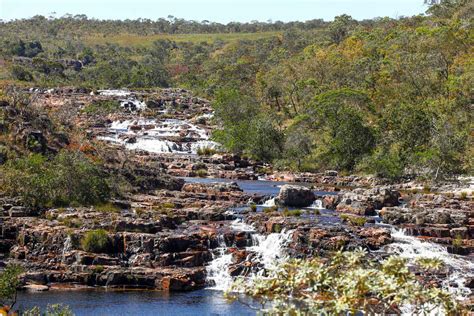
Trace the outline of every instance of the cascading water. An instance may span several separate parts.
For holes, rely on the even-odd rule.
[[[244,249],[249,253],[253,253],[252,261],[257,262],[263,267],[257,271],[246,276],[251,279],[267,270],[274,268],[277,264],[287,259],[285,252],[286,245],[291,241],[292,231],[283,231],[280,233],[273,233],[266,236],[256,233],[254,228],[240,220],[237,220],[232,223],[231,228],[236,231],[243,231],[251,233],[251,245]],[[213,255],[213,259],[206,268],[207,272],[207,280],[209,284],[213,284],[212,289],[224,291],[230,287],[233,281],[233,277],[229,274],[229,268],[232,263],[232,256],[222,236],[218,236],[218,247]]]
[[[72,239],[70,235],[68,235],[65,240],[64,242],[62,254],[62,262],[64,262],[65,261],[66,253],[70,251],[72,248]]]
[[[272,199],[269,199],[262,204],[262,207],[274,207],[276,205],[275,200],[275,198],[270,198]]]
[[[324,208],[321,200],[315,200],[312,205],[308,207],[310,209],[323,210]]]
[[[395,242],[386,246],[383,250],[400,256],[407,259],[412,262],[418,258],[431,258],[440,260],[448,267],[450,271],[448,276],[442,283],[443,288],[454,295],[456,298],[461,300],[466,298],[471,294],[471,290],[466,285],[467,281],[474,277],[474,262],[468,259],[448,253],[446,248],[440,245],[423,241],[415,237],[406,235],[404,230],[392,228],[392,236]]]
[[[108,130],[108,134],[97,138],[102,140],[123,145],[128,149],[133,150],[142,150],[154,153],[197,153],[200,148],[211,148],[216,149],[221,148],[219,144],[210,140],[208,132],[203,128],[192,124],[184,120],[172,119],[161,120],[149,119],[134,119],[136,120],[114,121]],[[184,141],[178,142],[174,140],[184,137]]]

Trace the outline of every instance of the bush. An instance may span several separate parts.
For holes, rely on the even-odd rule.
[[[215,154],[216,152],[217,154],[217,150],[214,149],[209,147],[199,147],[197,151],[197,154],[200,156],[210,156]]]
[[[94,206],[94,209],[100,212],[107,213],[119,213],[121,210],[121,208],[111,203],[105,203]]]
[[[8,265],[0,274],[0,305],[14,305],[16,298],[16,293],[17,289],[20,285],[19,277],[22,272],[22,267],[15,265]]]
[[[10,160],[0,168],[5,176],[0,179],[0,183],[3,190],[8,196],[20,196],[26,206],[37,207],[66,206],[73,204],[80,205],[90,205],[102,203],[110,197],[111,190],[108,184],[106,175],[97,165],[93,163],[81,152],[64,150],[50,160],[39,154],[32,154],[26,157],[14,160]]]
[[[74,315],[70,308],[67,306],[60,304],[51,304],[53,305],[48,305],[45,312],[42,312],[39,307],[35,307],[29,310],[23,312],[21,315],[26,316],[72,316]]]
[[[342,221],[347,222],[351,225],[354,226],[364,226],[367,221],[366,217],[347,215],[349,214],[341,214],[340,217]]]
[[[95,115],[99,114],[101,115],[105,115],[116,112],[120,109],[120,104],[115,100],[97,100],[87,105],[82,111],[82,112],[87,114],[90,115]]]
[[[81,244],[83,250],[88,252],[99,253],[107,252],[111,242],[109,237],[106,231],[102,229],[97,230],[88,231],[82,239]]]
[[[337,252],[332,258],[294,259],[283,263],[266,274],[250,280],[244,277],[238,279],[225,295],[232,300],[249,296],[258,303],[271,302],[270,309],[264,310],[263,314],[290,315],[315,315],[384,314],[400,314],[399,308],[411,307],[411,314],[417,315],[432,312],[437,308],[441,309],[440,314],[456,315],[460,308],[452,295],[438,288],[435,282],[420,282],[419,277],[412,272],[407,266],[407,260],[396,256],[391,256],[382,262],[378,262],[370,258],[365,250],[360,249],[352,252]],[[415,262],[417,269],[424,270],[425,277],[429,276],[428,271],[440,267],[437,262]]]
[[[206,177],[208,174],[207,170],[203,169],[200,169],[195,172],[196,176],[201,177]]]
[[[288,217],[300,217],[302,215],[303,211],[301,210],[291,210],[285,209],[283,212],[283,216]]]

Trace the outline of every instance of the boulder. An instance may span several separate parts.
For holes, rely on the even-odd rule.
[[[285,185],[281,187],[279,194],[276,199],[276,203],[277,202],[283,206],[298,207],[306,207],[310,206],[314,202],[316,198],[312,190],[308,188],[303,186],[291,185]]]

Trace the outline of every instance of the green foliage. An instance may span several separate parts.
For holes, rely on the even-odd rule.
[[[17,289],[20,284],[19,276],[23,271],[22,267],[15,265],[8,265],[0,274],[0,305],[13,305],[16,300],[16,295]]]
[[[214,149],[210,147],[199,147],[197,151],[197,154],[200,156],[210,156],[215,154],[216,152],[217,154],[217,150]]]
[[[11,69],[11,74],[14,79],[21,81],[33,81],[33,76],[30,71],[28,71],[25,67],[18,65],[14,65]]]
[[[83,112],[89,115],[105,115],[116,112],[120,109],[120,104],[115,100],[96,100],[91,103],[85,106],[83,110]]]
[[[109,203],[102,203],[95,206],[94,205],[94,210],[105,213],[119,213],[121,210],[121,208],[116,205],[113,204],[113,203],[107,202]]]
[[[20,315],[27,316],[74,316],[74,315],[70,308],[67,306],[60,304],[52,304],[47,306],[46,310],[42,312],[40,308],[39,307],[35,307],[29,310],[23,311]]]
[[[208,173],[206,169],[199,169],[195,171],[196,176],[201,177],[207,177]]]
[[[49,159],[39,154],[34,154],[14,160],[10,160],[0,168],[4,176],[0,180],[4,192],[11,196],[19,196],[26,205],[34,207],[67,206],[72,204],[87,205],[101,203],[108,199],[111,193],[105,174],[101,169],[80,152],[62,150],[57,156]]]
[[[283,135],[278,128],[274,117],[259,112],[259,105],[252,98],[243,95],[235,89],[220,89],[217,93],[213,105],[220,128],[212,134],[214,139],[222,144],[230,150],[236,153],[247,153],[257,159],[269,161],[275,158],[280,154],[282,149]]]
[[[288,217],[300,217],[303,213],[303,211],[298,209],[294,210],[285,209],[283,212],[283,216]]]
[[[242,295],[246,295],[261,303],[272,302],[270,309],[264,309],[265,313],[290,315],[323,314],[333,315],[362,313],[367,314],[400,313],[399,308],[411,306],[411,314],[428,313],[440,307],[445,314],[455,313],[459,308],[454,298],[449,294],[433,285],[421,283],[416,275],[408,269],[406,260],[395,256],[390,257],[380,263],[369,259],[365,250],[358,250],[353,252],[337,252],[330,260],[315,258],[310,260],[300,259],[294,259],[281,264],[276,270],[269,271],[268,276],[258,278],[251,281],[243,277],[237,280],[226,294],[229,298],[235,299]]]
[[[102,229],[97,230],[88,231],[81,240],[81,246],[84,251],[96,253],[100,253],[107,252],[110,247],[111,241],[106,231]]]
[[[351,225],[356,226],[364,226],[367,221],[367,220],[365,217],[349,215],[350,214],[342,214],[338,217],[340,217],[342,221],[347,222]]]

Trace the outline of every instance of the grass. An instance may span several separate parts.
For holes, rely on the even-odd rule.
[[[288,217],[300,217],[302,215],[303,211],[298,209],[294,210],[290,210],[286,209],[283,212],[283,216]]]
[[[111,203],[106,203],[102,204],[95,206],[94,207],[95,210],[104,213],[118,213],[122,210],[119,207]]]
[[[203,169],[200,169],[195,172],[196,176],[204,178],[205,176],[206,178],[208,174],[207,170]]]
[[[204,34],[161,34],[141,36],[140,35],[123,33],[111,36],[107,35],[97,34],[85,37],[85,45],[101,45],[107,43],[116,44],[122,46],[150,46],[154,41],[161,40],[169,40],[177,42],[185,42],[198,43],[205,42],[211,44],[219,40],[226,42],[234,42],[240,40],[256,40],[268,38],[280,35],[282,33],[274,30],[269,32],[245,33],[226,33]]]
[[[217,153],[217,150],[214,149],[209,147],[204,147],[202,148],[198,148],[197,153],[197,155],[202,156],[209,156],[213,155]]]
[[[353,226],[357,226],[361,227],[364,226],[367,221],[366,217],[347,215],[349,214],[341,214],[340,217],[342,221],[347,222],[351,225]]]

